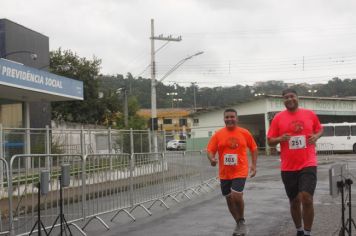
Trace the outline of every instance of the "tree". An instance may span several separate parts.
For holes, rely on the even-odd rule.
[[[62,51],[60,47],[59,49],[50,53],[50,72],[67,77],[83,81],[84,93],[84,101],[76,101],[56,102],[52,103],[52,115],[53,119],[73,122],[97,124],[103,124],[108,114],[108,110],[111,112],[117,112],[118,108],[117,101],[111,96],[106,96],[102,99],[98,99],[99,90],[99,86],[97,78],[99,73],[101,60],[94,57],[90,61],[84,57],[81,57],[69,50]]]
[[[128,127],[125,127],[124,120],[124,115],[122,111],[117,117],[116,122],[116,128],[122,129],[125,128],[130,128],[138,130],[147,128],[147,124],[146,120],[138,115],[137,113],[140,108],[137,98],[134,96],[130,96],[128,99]]]

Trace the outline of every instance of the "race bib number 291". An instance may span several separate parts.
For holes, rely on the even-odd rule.
[[[225,154],[224,157],[224,165],[237,165],[238,159],[238,155],[236,154]]]
[[[289,149],[301,149],[306,148],[306,139],[304,135],[300,135],[302,136],[294,136],[290,138],[289,143]]]

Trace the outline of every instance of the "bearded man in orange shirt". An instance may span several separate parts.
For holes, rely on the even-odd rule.
[[[236,110],[232,109],[226,109],[224,112],[224,121],[226,126],[215,133],[210,140],[207,147],[207,155],[212,167],[219,163],[219,176],[221,184],[221,189],[223,196],[225,196],[229,210],[236,222],[236,226],[233,233],[234,236],[243,236],[247,235],[247,228],[245,224],[244,213],[244,207],[243,192],[246,180],[249,173],[249,166],[247,154],[247,147],[250,151],[251,157],[250,177],[254,177],[256,174],[257,152],[257,146],[250,132],[247,130],[237,126],[238,119]],[[215,157],[218,151],[218,159]]]

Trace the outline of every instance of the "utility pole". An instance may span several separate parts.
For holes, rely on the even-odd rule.
[[[194,107],[194,112],[196,112],[196,94],[195,90],[196,82],[193,82],[191,83],[193,87],[193,93]]]
[[[151,38],[150,36],[151,44],[151,125],[153,136],[153,150],[154,152],[158,152],[157,139],[157,134],[155,129],[154,131],[155,125],[157,121],[157,110],[156,89],[156,80],[155,76],[156,72],[155,69],[155,47],[154,40],[170,41],[174,41],[178,42],[182,40],[181,36],[174,38],[170,35],[167,37],[163,37],[163,35],[155,36],[154,35],[154,19],[151,19]]]
[[[128,96],[127,92],[128,92],[126,87],[123,87],[116,90],[117,95],[118,93],[123,94],[124,98],[124,110],[123,108],[124,116],[124,122],[125,128],[128,128]]]
[[[128,99],[127,90],[125,87],[124,92],[124,122],[125,128],[128,128]]]

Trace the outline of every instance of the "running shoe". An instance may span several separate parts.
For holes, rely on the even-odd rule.
[[[234,231],[233,236],[245,236],[247,235],[247,231],[248,231],[247,227],[245,223],[245,219],[244,221],[243,219],[239,221],[236,226]]]

